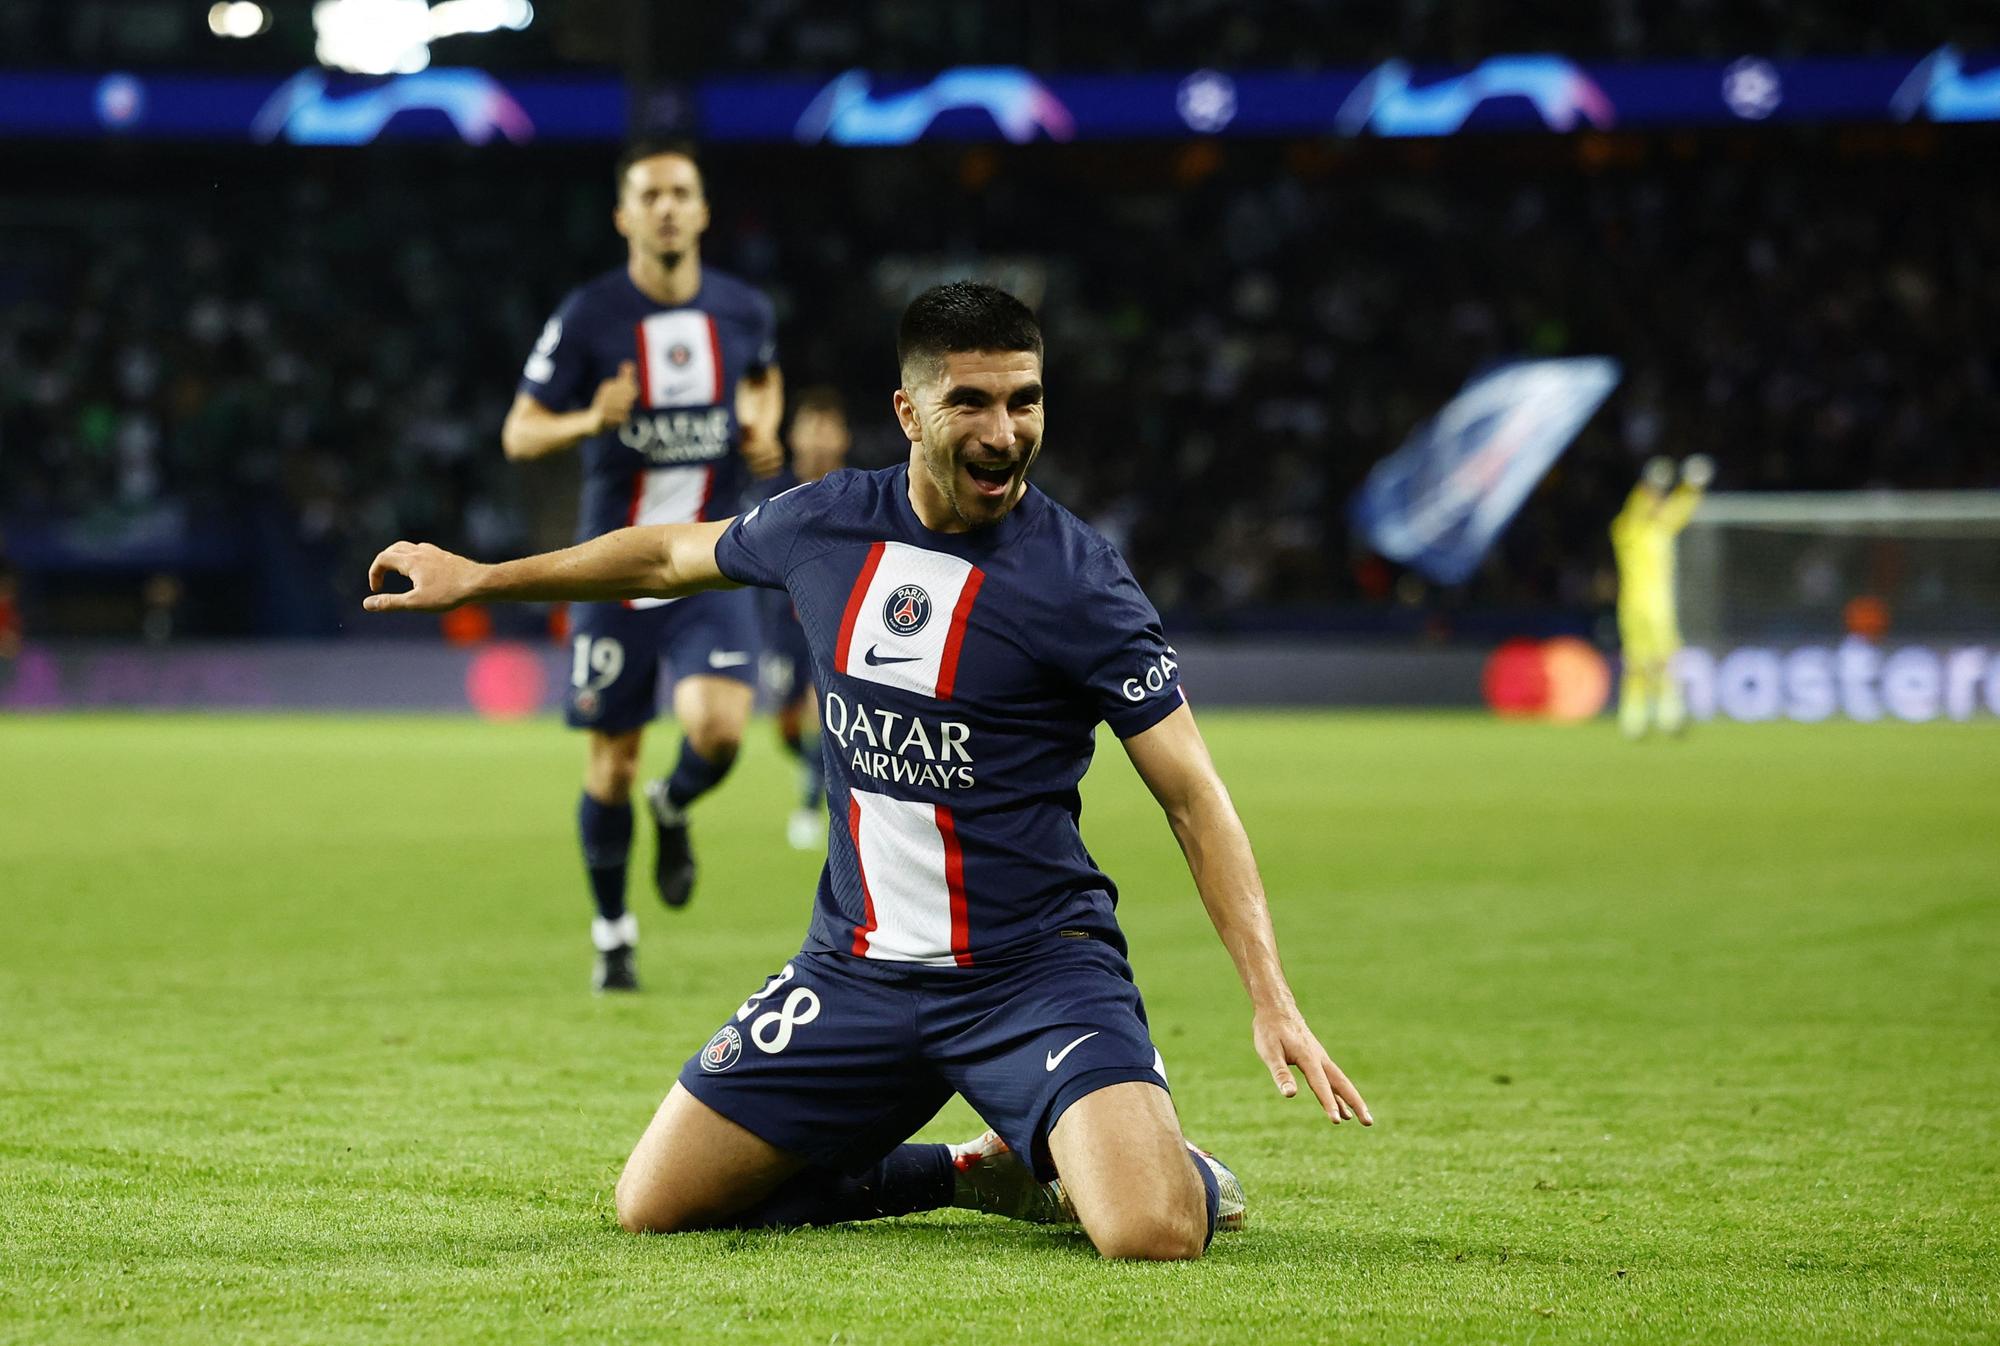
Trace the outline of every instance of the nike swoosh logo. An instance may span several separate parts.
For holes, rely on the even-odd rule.
[[[1045,1068],[1047,1072],[1054,1072],[1062,1062],[1075,1048],[1088,1039],[1099,1035],[1100,1030],[1088,1033],[1072,1041],[1060,1051],[1047,1054]]]
[[[872,645],[864,654],[864,661],[867,665],[878,667],[909,662],[915,662],[920,660],[921,656],[898,657],[894,656],[879,656],[877,652],[878,647]]]
[[[720,669],[747,665],[751,656],[746,652],[711,651],[708,656],[708,663],[711,668]]]

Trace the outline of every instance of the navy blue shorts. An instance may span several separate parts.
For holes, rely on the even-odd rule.
[[[638,728],[652,721],[658,712],[660,661],[668,661],[676,678],[700,675],[726,677],[754,687],[759,639],[753,593],[747,589],[703,592],[661,606],[637,608],[618,603],[585,603],[572,607],[571,683],[564,716],[571,727],[617,734]]]
[[[796,649],[788,644],[767,642],[759,661],[759,678],[765,703],[773,709],[789,706],[806,695],[812,683],[810,659],[801,641]]]
[[[1032,955],[965,969],[932,969],[809,950],[801,952],[744,1004],[680,1071],[679,1083],[702,1102],[779,1148],[841,1170],[870,1162],[908,1139],[957,1092],[1046,1180],[1053,1177],[1047,1135],[1071,1102],[1112,1084],[1140,1080],[1166,1088],[1164,1064],[1149,1035],[1143,1003],[1125,958],[1096,938],[1061,938]]]
[[[786,593],[759,590],[761,630],[760,684],[766,704],[773,708],[785,707],[804,696],[812,680],[810,655],[803,630]]]

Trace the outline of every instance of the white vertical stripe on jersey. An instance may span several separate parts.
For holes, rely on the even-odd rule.
[[[937,821],[937,806],[855,789],[850,793],[858,808],[857,840],[860,864],[873,907],[874,928],[866,932],[866,958],[941,966],[955,966],[950,888],[947,875],[946,842]]]
[[[714,405],[721,400],[722,359],[712,317],[700,310],[683,310],[651,314],[639,322],[637,334],[643,403],[646,407],[659,408]],[[700,518],[713,486],[714,466],[681,465],[645,471],[629,521],[635,525],[693,522]],[[660,607],[672,599],[635,599],[627,604],[634,609]]]
[[[712,489],[715,467],[711,465],[691,465],[644,470],[638,498],[631,513],[631,524],[637,526],[698,521]]]
[[[861,598],[853,631],[844,649],[837,652],[839,670],[854,678],[937,697],[940,671],[960,598],[974,567],[960,558],[889,540],[866,593]],[[898,635],[887,625],[884,609],[890,596],[908,583],[920,586],[931,602],[924,627],[910,635]]]
[[[646,470],[641,473],[630,515],[630,524],[635,526],[699,521],[711,495],[716,469],[713,465],[692,465]],[[640,598],[629,600],[628,604],[633,610],[657,607],[679,600],[667,598]]]
[[[638,328],[645,405],[657,408],[715,405],[721,401],[721,355],[712,318],[700,310],[679,310],[652,314],[641,321]]]

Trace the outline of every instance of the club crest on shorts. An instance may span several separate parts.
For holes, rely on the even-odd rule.
[[[923,588],[915,584],[905,584],[897,588],[888,596],[883,609],[883,622],[894,635],[907,636],[915,634],[927,624],[932,611],[932,600]]]
[[[601,708],[601,699],[598,692],[591,688],[580,688],[573,693],[572,702],[576,713],[580,718],[591,719],[597,716]]]
[[[683,343],[676,343],[668,349],[667,356],[670,363],[677,368],[687,366],[693,357],[693,353],[690,347]]]
[[[726,1024],[712,1037],[699,1054],[699,1059],[702,1070],[709,1073],[717,1073],[727,1070],[740,1059],[743,1049],[742,1037],[736,1026]]]

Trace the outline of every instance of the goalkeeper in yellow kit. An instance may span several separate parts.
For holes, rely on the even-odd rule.
[[[1675,464],[1665,457],[1652,458],[1610,530],[1619,578],[1618,613],[1623,665],[1618,724],[1626,737],[1639,738],[1654,724],[1667,733],[1679,733],[1686,725],[1685,705],[1670,664],[1681,647],[1674,586],[1676,536],[1690,519],[1714,473],[1713,460],[1698,454],[1681,464],[1677,486]]]

